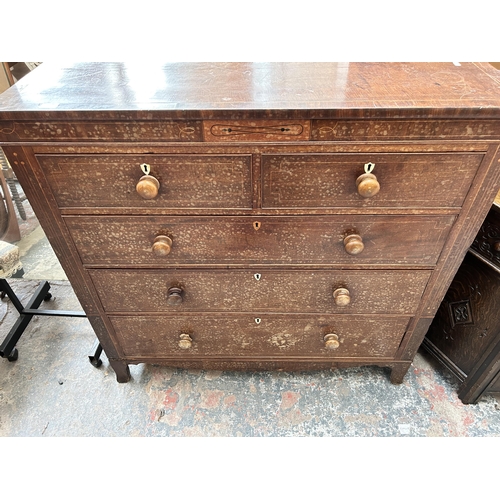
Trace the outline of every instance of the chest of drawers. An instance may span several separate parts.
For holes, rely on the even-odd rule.
[[[257,370],[318,370],[370,364],[390,368],[392,382],[400,384],[457,269],[488,211],[499,185],[500,103],[499,72],[487,64],[248,64],[164,64],[155,69],[153,81],[125,64],[79,64],[55,67],[45,63],[0,97],[0,141],[73,287],[120,382],[129,380],[129,364],[144,362],[194,368]]]

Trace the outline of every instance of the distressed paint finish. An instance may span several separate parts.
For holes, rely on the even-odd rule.
[[[107,141],[112,142],[118,140],[130,142],[143,141],[193,142],[200,141],[202,135],[201,126],[202,122],[196,121],[177,122],[173,121],[145,121],[123,122],[119,124],[115,122],[83,123],[68,123],[46,120],[39,122],[22,122],[18,121],[6,122],[0,131],[0,135],[11,136],[12,139],[20,141],[41,140],[61,140],[78,142],[83,141]]]
[[[411,207],[428,208],[461,207],[473,178],[483,158],[483,154],[441,154],[405,154],[382,155],[375,153],[365,153],[346,155],[263,155],[263,204],[264,208],[353,207]],[[355,181],[364,171],[364,165],[369,162],[376,164],[373,170],[381,187],[379,193],[368,199],[359,196]],[[433,170],[433,176],[428,175],[429,170]]]
[[[64,217],[65,221],[84,264],[89,265],[110,265],[151,267],[178,265],[250,265],[255,266],[280,264],[293,265],[344,265],[355,267],[368,264],[388,267],[406,265],[434,266],[454,220],[455,216],[352,216],[345,217],[274,217],[262,220],[262,227],[256,231],[254,225],[255,219],[251,217],[153,217],[137,216],[133,218],[115,217]],[[163,232],[173,239],[172,251],[166,257],[156,257],[150,249],[156,235]],[[364,252],[354,256],[346,253],[343,241],[345,236],[355,231],[362,236],[365,246]]]
[[[344,314],[395,314],[410,315],[414,313],[432,271],[385,270],[372,272],[339,270],[291,271],[264,270],[257,272],[250,270],[208,270],[204,269],[188,270],[107,270],[93,269],[89,272],[107,312],[224,312],[259,312],[327,313]],[[336,306],[333,296],[333,290],[344,286],[349,290],[351,301],[347,306]],[[167,299],[168,289],[175,286],[181,287],[183,299],[179,305],[169,305]]]
[[[129,379],[128,364],[142,362],[175,363],[186,368],[285,369],[318,369],[371,364],[391,368],[391,381],[401,383],[450,282],[485,215],[500,183],[499,155],[500,119],[499,73],[487,64],[381,63],[227,63],[159,64],[154,92],[131,64],[80,63],[56,68],[44,64],[0,96],[0,141],[44,229],[94,326],[120,382]],[[347,356],[316,355],[318,337],[302,334],[306,325],[323,317],[360,327],[345,345]],[[175,276],[176,270],[203,274],[195,288],[183,282],[186,301],[180,313],[160,311],[164,272],[180,282],[190,274]],[[172,340],[163,334],[197,319],[202,332],[201,347],[213,355],[195,358],[190,350],[171,356]],[[339,280],[354,283],[352,301],[347,312],[327,311],[333,285],[324,274],[315,289],[313,274],[350,271]],[[154,200],[136,199],[133,168],[148,158],[161,184]],[[369,201],[357,195],[354,182],[371,160],[382,190]],[[121,309],[116,305],[131,279],[144,295],[152,285],[151,303]],[[347,254],[343,238],[355,234],[361,237],[365,249],[358,255]],[[169,255],[155,256],[151,248],[158,235],[172,239]],[[252,356],[244,358],[235,325],[240,326]],[[238,278],[246,272],[264,276],[245,287]],[[306,422],[303,412],[283,415],[283,422]],[[211,327],[220,344],[207,344],[206,327]],[[225,399],[218,393],[207,400],[219,405]],[[370,311],[369,299],[386,294]],[[112,286],[102,281],[106,275],[118,279]],[[268,332],[263,338],[254,333],[259,329]],[[267,270],[278,273],[268,282]],[[393,271],[409,273],[401,280]],[[190,293],[201,294],[207,295],[200,301]],[[248,317],[262,321],[247,325]],[[269,287],[259,296],[259,285]],[[264,312],[254,317],[254,307]]]
[[[305,357],[336,361],[354,357],[390,358],[394,355],[410,318],[402,316],[388,317],[382,315],[350,316],[317,315],[311,316],[265,314],[260,315],[208,314],[187,315],[183,314],[156,316],[110,316],[125,356],[135,359],[152,357],[177,358],[188,360],[208,357],[234,359],[249,357],[270,358],[279,357]],[[340,345],[335,351],[325,348],[324,336],[330,333],[338,334]],[[189,334],[192,339],[192,346],[188,349],[181,349],[178,344],[181,334]]]
[[[160,207],[167,208],[210,208],[215,207],[229,209],[239,208],[248,209],[252,208],[251,155],[177,155],[173,156],[144,154],[139,156],[127,155],[56,156],[38,156],[37,158],[51,187],[60,208],[78,207],[133,207],[140,209]],[[143,174],[140,165],[145,163],[151,166],[151,173],[160,183],[158,195],[153,199],[145,200],[136,193],[136,185]]]
[[[494,120],[483,120],[476,123],[466,120],[445,121],[441,120],[421,120],[417,121],[396,119],[389,121],[360,121],[323,120],[313,121],[311,129],[311,139],[318,141],[340,140],[344,141],[377,140],[385,141],[396,140],[413,140],[432,139],[438,137],[447,140],[457,140],[462,141],[468,137],[475,140],[482,139],[500,139],[500,132],[498,128],[498,122]]]

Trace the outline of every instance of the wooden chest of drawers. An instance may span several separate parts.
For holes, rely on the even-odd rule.
[[[212,369],[326,369],[369,364],[391,368],[391,382],[401,382],[457,269],[488,211],[499,185],[500,105],[499,72],[487,64],[254,64],[166,64],[157,68],[153,82],[125,64],[78,64],[55,68],[45,63],[0,97],[0,141],[121,383],[130,379],[128,364],[143,362]]]

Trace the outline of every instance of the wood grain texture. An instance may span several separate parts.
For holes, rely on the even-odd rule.
[[[496,274],[491,267],[485,264],[472,255],[467,254],[443,300],[428,333],[427,337],[434,345],[448,356],[463,373],[469,374],[486,348],[496,337],[500,330],[500,294],[495,292],[500,288],[500,273]]]
[[[205,312],[266,312],[358,314],[388,314],[411,315],[416,309],[431,272],[427,271],[351,271],[339,270],[335,271],[265,270],[258,272],[247,270],[182,270],[178,269],[150,270],[88,270],[107,313],[123,312],[146,313],[170,312],[175,313],[200,311]],[[342,286],[349,290],[351,299],[348,306],[335,306],[333,291]],[[170,287],[180,287],[183,291],[183,302],[170,307],[167,301],[167,292]]]
[[[97,334],[121,383],[129,379],[128,363],[150,362],[211,369],[314,369],[371,364],[391,368],[391,382],[401,383],[447,289],[500,187],[500,83],[498,71],[483,63],[285,63],[159,63],[149,68],[153,76],[145,81],[139,65],[120,63],[80,63],[61,65],[45,63],[0,96],[0,141]],[[355,182],[370,161],[381,190],[371,198],[360,197]],[[145,162],[160,185],[151,199],[144,199],[135,192]],[[344,308],[334,304],[334,287],[350,289]],[[323,347],[328,334],[340,335],[337,350]],[[363,250],[355,255],[346,253],[345,242],[354,250]],[[474,375],[476,389],[485,382]]]
[[[444,365],[452,371],[461,382],[459,396],[463,403],[476,403],[483,395],[499,391],[498,381],[500,377],[500,293],[500,267],[493,262],[491,248],[486,238],[486,234],[494,237],[497,233],[495,227],[499,225],[497,206],[493,205],[479,232],[480,237],[475,240],[454,278],[426,335],[424,347]]]
[[[71,217],[64,220],[84,264],[98,266],[124,266],[157,267],[179,265],[250,265],[254,266],[271,265],[340,265],[355,267],[362,265],[405,266],[411,265],[430,266],[435,265],[455,218],[451,216],[411,216],[283,217],[263,218],[261,228],[256,230],[254,224],[257,220],[252,217],[99,217]],[[173,241],[172,251],[165,258],[154,255],[151,250],[154,239],[158,233],[168,234]],[[345,235],[355,231],[362,236],[365,248],[362,253],[352,256],[345,251],[343,241]]]
[[[460,207],[463,202],[483,156],[479,154],[447,154],[405,154],[383,155],[375,153],[339,155],[263,155],[263,206],[267,208],[350,207],[452,207]],[[379,192],[371,198],[365,199],[358,194],[356,183],[357,177],[364,173],[364,165],[370,162],[375,164],[374,172],[381,187]],[[427,175],[430,170],[434,175]]]
[[[144,154],[145,155],[38,156],[37,158],[51,187],[59,207],[122,207],[141,208],[170,207],[187,209],[192,208],[222,208],[229,209],[242,208],[251,209],[252,203],[251,155],[206,155],[198,154],[169,156]],[[143,174],[140,165],[145,163],[151,166],[151,173],[160,183],[158,195],[153,199],[145,200],[136,193],[136,185]]]
[[[247,356],[268,357],[280,357],[303,356],[327,359],[358,357],[393,357],[408,322],[408,317],[361,316],[313,316],[262,314],[257,319],[255,315],[188,315],[178,314],[174,316],[110,316],[125,355],[133,357],[153,357],[157,356],[191,358],[210,356],[236,359]],[[335,352],[325,348],[323,337],[329,333],[337,333],[341,345]],[[178,347],[179,335],[188,333],[193,340],[193,348],[186,350]],[[257,325],[256,319],[262,320]]]
[[[486,63],[464,63],[458,67],[452,64],[429,63],[155,63],[147,68],[155,79],[144,79],[142,64],[113,63],[80,63],[70,64],[45,63],[4,93],[0,102],[0,111],[5,112],[5,118],[47,118],[47,112],[54,111],[61,118],[77,116],[81,111],[92,112],[95,119],[117,118],[117,111],[124,120],[137,119],[142,116],[180,118],[251,118],[288,117],[296,115],[303,118],[347,115],[351,118],[375,116],[380,118],[388,113],[395,116],[415,115],[434,108],[436,116],[453,116],[496,117],[500,104],[498,71]]]

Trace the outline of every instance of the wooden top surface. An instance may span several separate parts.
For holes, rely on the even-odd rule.
[[[81,112],[91,112],[94,119],[117,117],[117,110],[122,118],[163,116],[186,118],[292,117],[294,109],[303,118],[370,116],[388,117],[413,116],[452,117],[457,116],[500,117],[500,71],[487,63],[463,63],[459,66],[449,63],[147,63],[79,63],[60,65],[45,62],[0,96],[0,119],[81,117]],[[244,110],[238,115],[235,110]]]

